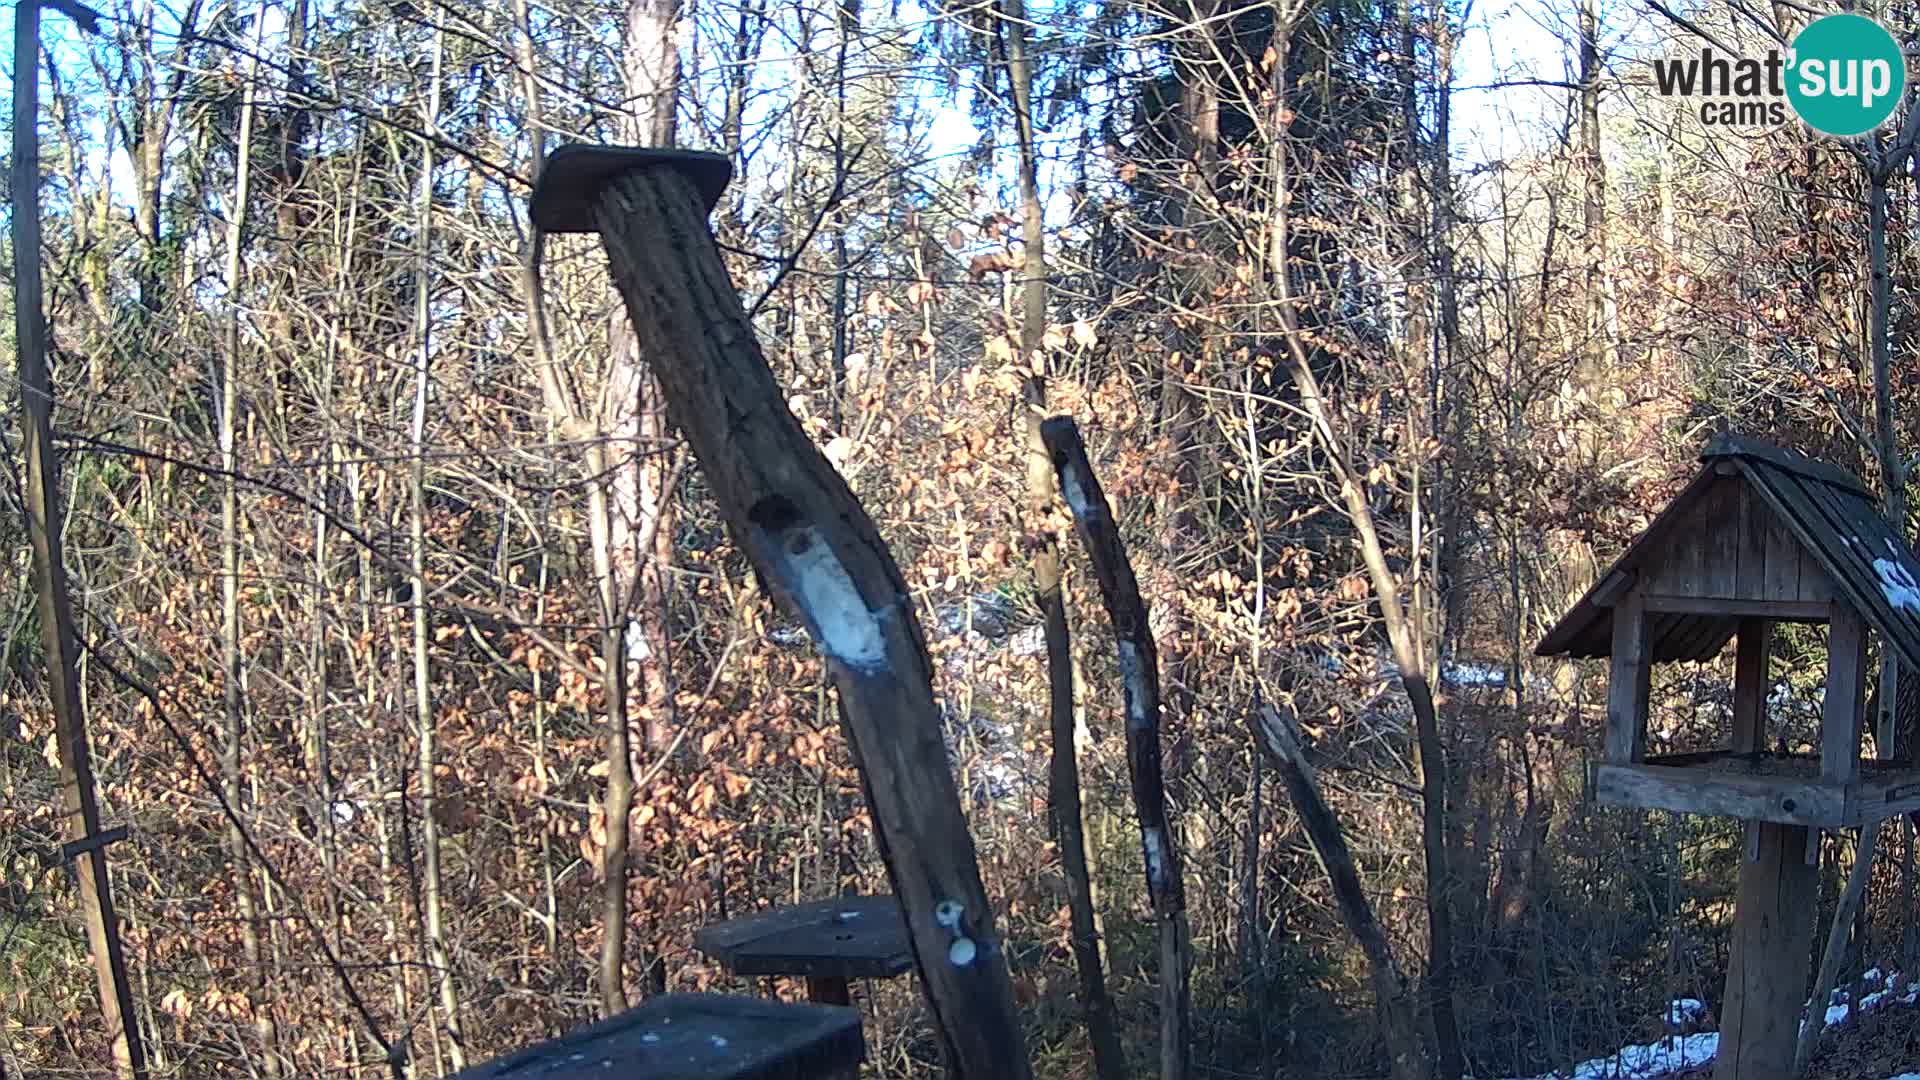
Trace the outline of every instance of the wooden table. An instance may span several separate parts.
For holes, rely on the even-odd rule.
[[[849,980],[856,978],[893,978],[914,967],[914,958],[901,908],[894,896],[861,896],[840,898],[777,909],[709,926],[696,933],[694,947],[717,960],[728,973],[744,976],[798,976],[806,978],[809,1000],[823,1004],[850,1005]]]
[[[457,1074],[452,1080],[753,1080],[803,1080],[854,1075],[866,1052],[857,1011],[811,1004],[774,1002],[752,997],[704,994],[671,994],[654,998],[620,1015]]]

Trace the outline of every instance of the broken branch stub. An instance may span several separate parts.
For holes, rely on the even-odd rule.
[[[1078,428],[1069,416],[1054,416],[1041,424],[1041,435],[1090,560],[1113,627],[1123,688],[1127,754],[1134,802],[1140,822],[1143,855],[1150,899],[1159,929],[1161,993],[1161,1069],[1163,1080],[1177,1080],[1189,1074],[1192,1032],[1189,985],[1191,947],[1179,855],[1167,817],[1159,726],[1161,695],[1156,647],[1149,628],[1148,613],[1104,492],[1092,471]]]
[[[891,879],[948,1060],[957,1077],[1023,1080],[1031,1074],[1013,1004],[1002,940],[997,935],[948,761],[930,680],[932,667],[904,580],[869,516],[784,403],[707,223],[714,155],[630,155],[616,148],[564,149],[550,156],[534,198],[534,219],[572,228],[587,219],[565,201],[586,198],[643,354],[653,366],[670,420],[684,432],[730,530],[781,607],[800,617],[829,661]]]

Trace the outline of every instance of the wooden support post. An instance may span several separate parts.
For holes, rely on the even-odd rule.
[[[1769,619],[1745,618],[1739,621],[1736,651],[1734,689],[1732,750],[1738,753],[1752,753],[1765,748],[1768,686],[1768,662],[1773,624]]]
[[[1810,949],[1818,897],[1817,868],[1807,865],[1804,858],[1811,829],[1762,821],[1748,826],[1759,833],[1759,859],[1742,863],[1714,1080],[1791,1080],[1796,1040],[1811,963]]]
[[[1829,629],[1829,655],[1826,690],[1823,702],[1820,748],[1823,782],[1850,783],[1858,778],[1862,740],[1863,704],[1866,657],[1866,635],[1864,623],[1855,609],[1845,601],[1835,601]]]
[[[1024,1080],[1031,1075],[1005,958],[947,757],[929,657],[909,589],[867,512],[786,406],[706,220],[729,175],[728,161],[719,155],[573,145],[550,154],[531,202],[534,225],[549,231],[598,231],[644,357],[656,373],[670,419],[684,432],[732,536],[781,607],[801,618],[829,664],[867,793],[880,845],[900,905],[949,1070],[958,1077]]]
[[[829,1005],[850,1006],[851,1001],[849,980],[837,977],[816,977],[808,976],[806,980],[807,995],[810,1002]]]
[[[1637,587],[1622,596],[1613,608],[1611,658],[1605,751],[1607,762],[1617,764],[1637,763],[1644,760],[1652,657],[1643,597]]]
[[[116,1069],[122,1075],[145,1080],[146,1063],[120,938],[90,759],[90,744],[79,691],[77,642],[63,558],[62,515],[52,437],[53,386],[46,360],[46,332],[42,303],[38,138],[39,0],[22,0],[16,5],[12,173],[12,236],[15,266],[14,301],[25,464],[24,494],[37,600],[62,779],[65,829],[83,864],[77,875],[80,907],[96,972],[99,999]],[[92,12],[77,5],[55,4],[90,31]]]

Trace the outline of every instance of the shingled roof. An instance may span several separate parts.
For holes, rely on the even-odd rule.
[[[1773,527],[1773,523],[1702,518],[1703,502],[1726,479],[1741,477],[1761,508],[1786,529],[1829,580],[1836,599],[1844,599],[1911,665],[1920,666],[1920,566],[1898,531],[1879,511],[1877,498],[1852,474],[1797,452],[1747,438],[1725,435],[1716,438],[1701,455],[1703,469],[1539,643],[1535,654],[1546,656],[1602,657],[1611,654],[1613,598],[1642,571],[1661,564],[1674,549],[1701,540],[1691,531]],[[1707,660],[1717,655],[1738,628],[1738,614],[1650,611],[1654,661]]]

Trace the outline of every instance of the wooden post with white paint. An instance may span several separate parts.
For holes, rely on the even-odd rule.
[[[891,878],[951,1073],[972,1080],[1024,1080],[1031,1074],[1004,956],[948,761],[931,682],[932,667],[907,585],[872,521],[840,475],[802,429],[768,367],[706,219],[731,174],[728,159],[714,154],[571,145],[550,154],[532,197],[532,222],[547,232],[598,231],[645,360],[653,366],[672,422],[683,431],[732,535],[780,606],[801,619],[829,663]]]
[[[1149,896],[1158,925],[1161,990],[1161,1080],[1179,1080],[1190,1074],[1192,1029],[1190,1003],[1191,946],[1179,852],[1167,817],[1159,731],[1161,698],[1156,647],[1149,625],[1148,612],[1105,494],[1093,472],[1077,427],[1070,417],[1055,416],[1042,423],[1041,434],[1094,570],[1113,628],[1124,695],[1127,756],[1136,811],[1139,817]]]

